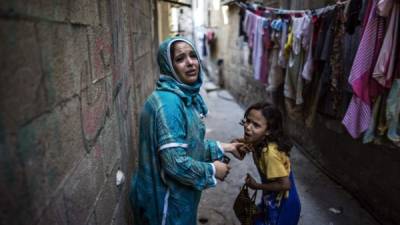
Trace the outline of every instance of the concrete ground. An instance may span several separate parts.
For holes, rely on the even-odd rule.
[[[301,217],[298,225],[379,225],[359,204],[355,199],[340,186],[336,184],[310,162],[298,149],[294,148],[291,154],[291,158],[297,186],[302,205]],[[202,199],[200,203],[198,215],[198,225],[204,224],[211,225],[240,225],[232,209],[233,203],[244,181],[247,172],[258,178],[258,174],[249,154],[244,160],[240,161],[231,156],[231,160],[230,164],[232,168],[229,175],[225,181],[219,181],[216,188],[212,188],[203,192]],[[236,103],[231,95],[226,90],[218,90],[214,84],[207,81],[202,92],[202,94],[209,108],[209,114],[206,120],[208,138],[228,142],[234,138],[242,136],[242,128],[238,123],[243,116],[244,110]]]

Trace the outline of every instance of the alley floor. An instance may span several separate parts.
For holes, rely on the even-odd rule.
[[[291,153],[291,158],[297,186],[302,205],[301,217],[298,225],[379,225],[372,216],[365,211],[355,199],[340,186],[331,180],[308,160],[298,149],[294,148]],[[219,181],[216,188],[212,188],[204,191],[199,208],[198,217],[198,225],[204,224],[211,225],[240,225],[234,214],[232,208],[234,200],[244,182],[246,172],[258,177],[257,172],[250,155],[247,155],[244,160],[240,161],[235,159],[230,155],[231,160],[230,164],[232,168],[228,177],[223,182]],[[208,138],[228,142],[233,139],[242,135],[242,128],[238,123],[243,116],[244,110],[236,103],[231,95],[226,90],[218,90],[214,84],[207,81],[202,91],[202,95],[207,103],[209,110],[209,114],[206,120]]]

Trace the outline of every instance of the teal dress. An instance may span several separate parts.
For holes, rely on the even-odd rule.
[[[135,225],[195,225],[197,218],[197,210],[202,190],[216,185],[215,170],[212,162],[223,157],[223,152],[216,141],[205,140],[205,127],[202,120],[207,113],[207,107],[199,94],[199,90],[202,83],[201,75],[197,82],[191,85],[187,85],[180,82],[173,69],[170,57],[170,47],[173,42],[178,40],[186,42],[193,46],[190,42],[181,38],[174,38],[161,43],[158,59],[161,75],[158,81],[156,90],[148,97],[141,112],[140,125],[139,164],[132,178],[131,186],[130,199],[134,214]]]

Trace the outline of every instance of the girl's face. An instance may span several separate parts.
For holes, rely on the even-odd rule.
[[[174,51],[172,58],[172,61],[174,69],[181,82],[188,84],[192,84],[196,82],[198,78],[199,70],[199,63],[195,52],[190,45],[184,42],[177,42],[173,45]]]
[[[264,138],[267,133],[267,121],[260,110],[251,109],[248,114],[246,119],[245,117],[243,122],[244,130],[244,137],[245,141],[252,144],[256,144],[264,140]]]

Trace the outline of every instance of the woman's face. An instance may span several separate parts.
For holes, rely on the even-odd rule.
[[[173,44],[174,52],[173,50],[172,61],[174,69],[180,81],[186,84],[192,84],[196,82],[198,78],[199,72],[199,63],[195,52],[191,46],[185,42],[177,42]]]
[[[264,138],[267,133],[267,121],[260,110],[251,109],[246,117],[243,122],[244,130],[244,138],[246,142],[254,144],[258,143],[264,140]]]

